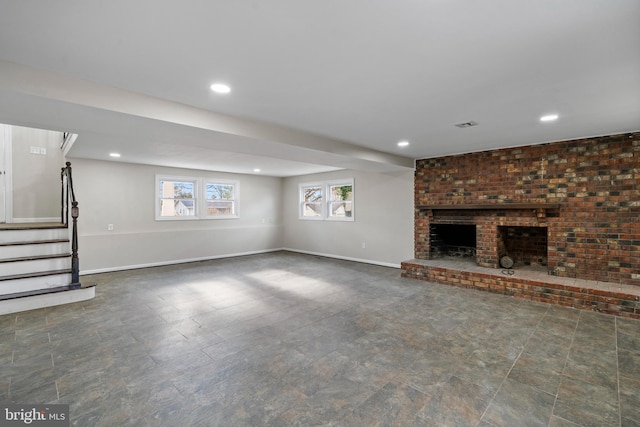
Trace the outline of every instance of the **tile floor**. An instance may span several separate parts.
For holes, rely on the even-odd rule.
[[[503,296],[400,278],[400,270],[285,252],[81,277],[84,284],[97,283],[97,297],[90,301],[0,317],[0,401],[22,403],[69,403],[73,426],[395,426],[640,426],[640,321],[534,303]]]

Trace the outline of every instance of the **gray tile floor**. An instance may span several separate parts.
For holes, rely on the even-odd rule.
[[[0,400],[8,403],[70,403],[72,426],[287,426],[291,425],[374,426],[640,426],[640,321],[528,302],[507,297],[400,278],[399,270],[279,251],[271,254],[81,277],[84,284],[98,283],[97,297],[92,301],[0,317]]]

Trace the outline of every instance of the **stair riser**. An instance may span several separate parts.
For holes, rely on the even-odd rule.
[[[56,228],[52,229],[38,229],[16,230],[3,230],[0,233],[0,243],[41,240],[60,239],[69,239],[70,233],[69,229],[65,228]]]
[[[90,287],[63,292],[59,292],[22,298],[0,301],[0,315],[16,313],[24,311],[84,301],[86,301],[95,297],[95,287]],[[78,307],[79,311],[82,308]]]
[[[62,254],[69,254],[71,251],[69,243],[49,243],[45,244],[16,245],[6,246],[0,246],[0,259],[34,256]]]
[[[0,276],[5,276],[17,274],[21,274],[38,272],[54,270],[69,269],[71,265],[71,260],[68,256],[67,258],[60,258],[39,260],[35,260],[15,262],[0,263]]]
[[[5,281],[0,281],[0,295],[5,295],[38,290],[54,288],[58,288],[64,286],[68,286],[71,282],[71,274],[60,274],[58,275],[54,275],[42,277],[29,278]]]

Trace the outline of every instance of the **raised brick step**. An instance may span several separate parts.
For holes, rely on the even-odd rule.
[[[441,260],[423,260],[413,259],[401,263],[401,273],[402,277],[501,294],[529,300],[571,307],[582,310],[594,311],[624,317],[640,319],[640,287],[616,283],[558,277],[541,272],[523,269],[513,270],[505,270],[481,267],[469,262]]]

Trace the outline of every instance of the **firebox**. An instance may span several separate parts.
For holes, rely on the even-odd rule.
[[[507,256],[514,262],[514,266],[547,266],[547,227],[525,226],[498,226],[498,253],[500,258]]]
[[[535,204],[513,203],[501,205],[487,203],[471,205],[420,205],[416,222],[425,228],[416,228],[416,259],[433,259],[451,257],[473,260],[478,266],[492,268],[503,268],[507,265],[514,268],[526,266],[540,267],[546,272],[556,262],[548,248],[549,235],[548,228],[550,219],[558,218],[559,205],[549,204]],[[507,258],[508,263],[501,262],[502,258]]]
[[[445,257],[475,258],[476,250],[476,226],[471,224],[430,224],[430,255],[431,259]]]

